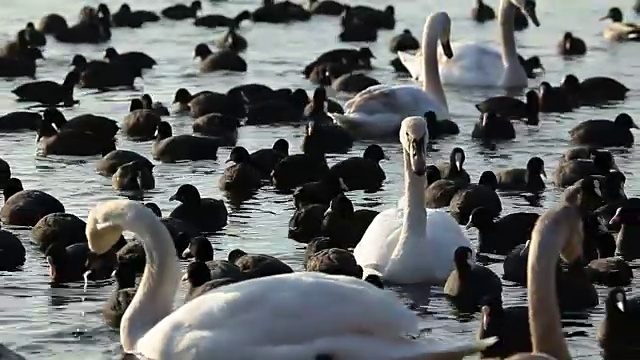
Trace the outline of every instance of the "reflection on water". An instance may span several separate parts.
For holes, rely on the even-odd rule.
[[[314,87],[299,74],[302,67],[325,50],[352,45],[336,43],[339,30],[337,18],[316,17],[307,23],[278,25],[243,23],[240,31],[250,45],[244,56],[250,66],[247,74],[199,74],[192,58],[194,45],[220,37],[225,29],[212,30],[194,27],[190,21],[146,24],[140,29],[114,29],[112,41],[107,45],[78,45],[60,44],[50,37],[45,52],[46,60],[39,63],[37,79],[60,81],[73,55],[82,53],[89,59],[101,59],[105,47],[112,46],[121,51],[144,51],[156,59],[159,65],[136,83],[138,90],[122,90],[111,92],[77,89],[74,96],[81,102],[77,107],[61,110],[67,118],[86,113],[107,116],[119,121],[128,113],[129,99],[145,92],[168,105],[178,87],[184,87],[192,91],[210,90],[223,92],[241,83],[263,83],[274,88],[300,87],[312,92]],[[513,141],[485,144],[472,140],[470,134],[479,114],[474,105],[488,97],[503,94],[503,90],[445,87],[451,112],[461,131],[460,135],[437,141],[428,159],[432,162],[447,160],[452,147],[461,146],[467,153],[465,167],[475,182],[482,171],[525,166],[529,157],[538,156],[545,160],[547,174],[551,173],[566,145],[569,130],[580,121],[592,118],[614,118],[619,112],[640,113],[636,89],[640,89],[640,78],[636,77],[637,47],[632,44],[608,44],[601,36],[602,24],[596,20],[611,4],[597,1],[587,6],[577,0],[567,0],[560,2],[538,1],[541,27],[529,29],[516,35],[520,53],[525,57],[539,55],[546,69],[545,80],[557,84],[569,71],[581,78],[602,74],[621,79],[632,90],[626,103],[601,108],[582,108],[567,114],[542,114],[539,128],[515,124],[517,136]],[[27,244],[27,260],[23,271],[0,274],[0,338],[4,344],[32,359],[70,358],[106,359],[122,357],[117,333],[108,329],[102,321],[101,308],[114,287],[106,283],[91,287],[84,294],[81,284],[52,288],[48,280],[46,263],[35,247],[30,245],[30,230],[6,226]],[[116,194],[111,187],[111,180],[97,175],[94,170],[98,157],[36,157],[35,134],[31,132],[5,133],[0,138],[0,156],[11,164],[13,174],[21,179],[26,189],[40,189],[58,197],[68,211],[84,218],[97,202],[136,194]],[[230,249],[241,248],[250,253],[263,253],[280,257],[298,271],[302,268],[304,246],[287,239],[287,223],[293,211],[291,197],[266,186],[256,193],[225,199],[230,213],[228,227],[211,236],[216,248],[216,258],[225,258]],[[376,57],[371,75],[382,83],[406,84],[412,81],[391,73],[389,39],[406,27],[418,34],[428,13],[435,10],[447,10],[453,20],[451,40],[494,41],[498,39],[497,21],[481,25],[471,23],[468,18],[471,2],[424,0],[417,8],[414,1],[394,0],[398,25],[395,31],[381,31],[377,42],[369,46]],[[183,183],[195,184],[204,197],[225,198],[216,185],[231,147],[222,147],[218,153],[218,160],[155,165],[156,189],[143,193],[143,200],[156,202],[166,216],[177,204],[167,199]],[[478,314],[457,314],[442,293],[442,288],[392,288],[420,316],[429,336],[444,339],[474,338],[479,325]],[[45,13],[60,13],[73,23],[81,6],[98,4],[98,0],[82,1],[8,0],[0,14],[1,40],[6,41],[27,21],[37,21]],[[356,208],[381,210],[396,206],[403,190],[401,151],[396,138],[380,143],[390,159],[380,163],[388,176],[382,191],[374,194],[348,193]],[[572,354],[583,359],[600,358],[600,352],[596,340],[596,326],[605,314],[601,305],[569,320],[565,328]],[[250,151],[271,147],[276,138],[286,138],[291,144],[291,153],[300,152],[302,126],[244,126],[239,129],[239,143]],[[557,202],[560,191],[549,185],[541,196],[502,193],[504,214],[516,211],[539,212]],[[555,43],[568,28],[587,41],[590,53],[583,59],[567,61],[556,55]],[[632,175],[640,170],[634,149],[615,151],[617,164],[627,175],[626,191],[629,196],[636,194],[640,184]],[[204,13],[236,14],[259,5],[257,0],[236,0],[228,2],[204,3]],[[16,103],[10,90],[28,80],[0,81],[0,114],[25,108],[28,104]],[[525,304],[527,294],[523,288],[504,284],[504,306]],[[175,115],[168,118],[176,134],[191,133],[192,118]],[[120,137],[117,146],[150,156],[151,142],[135,143]],[[173,0],[137,0],[135,8],[157,10],[173,4]],[[349,156],[360,156],[370,142],[358,142],[349,154],[331,156],[328,161],[330,165]],[[501,276],[503,267],[493,257],[485,261]],[[374,0],[365,3],[382,8],[389,2]],[[601,300],[608,289],[597,287]],[[181,304],[185,295],[181,292],[176,303]],[[338,99],[343,102],[349,97],[340,93]],[[531,80],[530,85],[536,87],[540,80]],[[475,231],[467,233],[475,241]],[[120,4],[108,2],[113,8]]]

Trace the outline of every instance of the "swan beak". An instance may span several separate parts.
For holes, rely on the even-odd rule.
[[[190,248],[189,246],[187,249],[186,248],[182,254],[183,259],[184,258],[188,258],[192,256]]]
[[[441,43],[444,55],[449,59],[453,58],[454,55],[453,52],[450,41],[448,40],[446,40]]]
[[[425,157],[423,149],[419,149],[419,145],[415,144],[412,147],[411,165],[414,173],[418,176],[424,176],[426,172],[426,166]]]
[[[544,169],[542,169],[541,172],[541,176],[542,176],[546,179],[547,179],[547,175]]]
[[[525,11],[530,18],[533,23],[536,27],[540,27],[540,23],[536,13],[535,4],[534,2],[527,2],[524,8]]]
[[[616,305],[621,312],[624,312],[625,311],[624,307],[624,303],[620,301],[619,300],[616,304]]]
[[[604,17],[599,18],[599,21],[603,21],[611,18],[607,15],[606,16],[602,16]]]
[[[188,273],[184,272],[186,273],[181,277],[181,281],[184,282],[188,281]]]
[[[331,208],[327,209],[324,213],[324,215],[325,217],[332,213],[332,209]]]
[[[172,195],[169,199],[169,201],[173,201],[177,200],[177,197],[175,193],[174,195]]]
[[[633,122],[631,127],[635,129],[640,129],[637,124],[634,123]]]

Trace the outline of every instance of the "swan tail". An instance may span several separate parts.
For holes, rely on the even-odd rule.
[[[335,113],[327,114],[332,118],[335,123],[353,133],[357,133],[361,131],[368,123],[368,117],[358,113],[343,114]]]
[[[444,345],[442,349],[435,349],[431,347],[423,354],[417,354],[402,358],[401,360],[441,360],[458,359],[481,352],[498,341],[498,337],[490,337],[492,338],[487,338],[476,340],[470,343],[466,343],[457,345]]]
[[[422,55],[418,53],[416,54],[412,54],[402,51],[398,51],[397,54],[401,62],[407,69],[411,75],[413,79],[419,80],[422,74],[422,68],[421,64],[422,60]]]

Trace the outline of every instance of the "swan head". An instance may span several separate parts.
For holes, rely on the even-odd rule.
[[[436,12],[429,17],[425,25],[425,34],[427,34],[429,28],[434,27],[434,30],[437,29],[436,32],[439,36],[439,40],[441,44],[444,55],[450,60],[454,56],[450,41],[451,27],[451,20],[449,16],[446,12]],[[423,40],[423,44],[427,42]]]
[[[404,153],[409,156],[410,160],[411,169],[416,176],[424,176],[426,172],[426,154],[429,135],[426,122],[423,117],[415,116],[405,118],[402,122],[400,132],[400,141],[403,147]]]
[[[99,255],[109,251],[113,245],[117,243],[121,236],[124,228],[128,228],[130,224],[136,223],[140,214],[148,214],[156,217],[151,210],[140,203],[130,200],[121,199],[105,201],[99,204],[90,212],[87,221],[85,232],[87,237],[90,250]]]
[[[511,0],[512,3],[523,11],[531,20],[536,27],[540,27],[540,23],[536,13],[536,0]]]

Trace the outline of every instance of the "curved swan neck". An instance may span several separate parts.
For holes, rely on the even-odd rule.
[[[571,360],[564,338],[561,325],[561,319],[556,292],[556,268],[559,254],[569,236],[567,228],[557,223],[558,219],[554,219],[540,232],[534,231],[530,245],[528,260],[528,277],[527,281],[529,305],[529,318],[533,349],[533,353],[544,353],[552,356],[559,360]]]
[[[422,47],[423,67],[423,75],[422,86],[424,91],[427,92],[435,97],[440,101],[442,105],[448,109],[448,105],[446,99],[440,77],[438,63],[437,50],[440,34],[439,24],[434,17],[431,17],[423,30]]]
[[[404,150],[405,189],[404,194],[405,207],[403,215],[404,219],[400,237],[401,242],[411,237],[416,237],[423,241],[426,233],[426,224],[424,192],[425,184],[425,176],[419,176],[415,175],[411,167],[411,162],[410,155]]]
[[[514,22],[516,10],[515,5],[512,4],[510,0],[501,0],[500,5],[499,23],[500,23],[502,47],[502,58],[504,66],[518,63],[518,58],[516,49],[515,36],[514,32],[515,32]]]
[[[135,222],[128,224],[124,229],[132,232],[140,238],[146,254],[146,264],[143,275],[135,295],[122,318],[120,329],[121,343],[125,352],[134,352],[137,341],[161,320],[173,311],[173,301],[180,282],[180,272],[178,260],[171,236],[166,228],[151,211],[140,211],[135,218]]]

